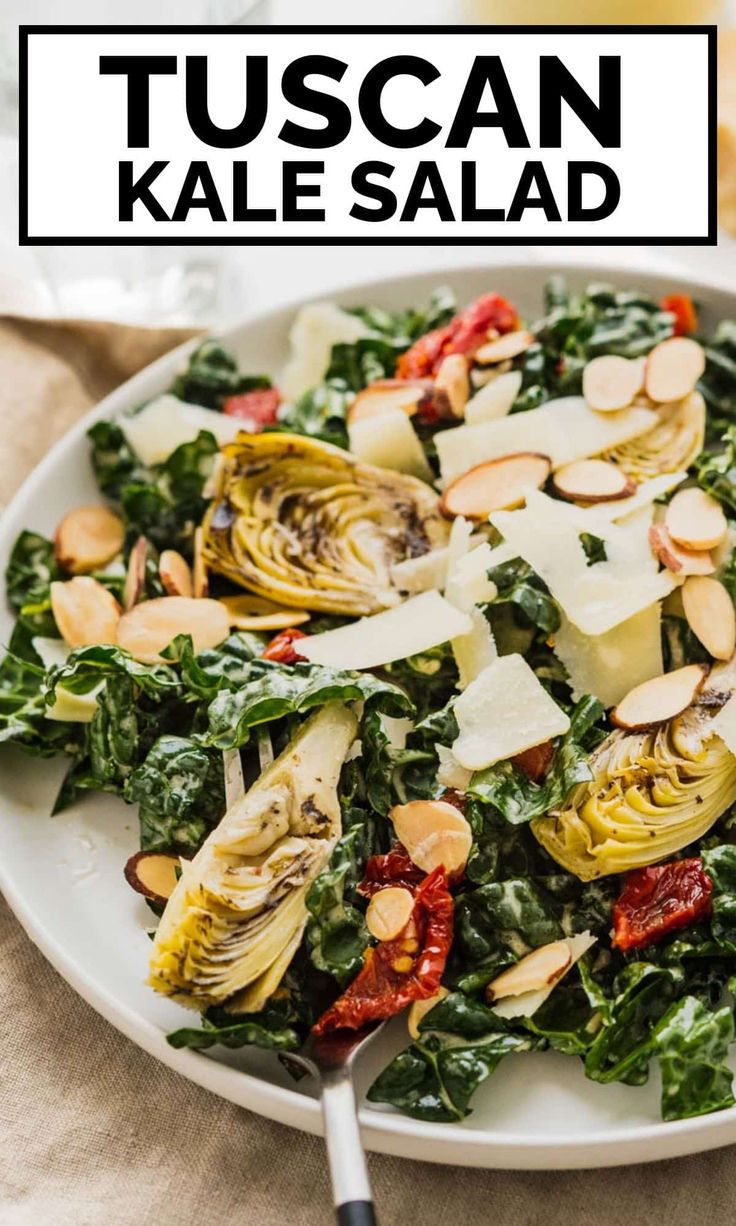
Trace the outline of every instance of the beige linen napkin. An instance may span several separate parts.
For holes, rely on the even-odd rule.
[[[322,1226],[332,1220],[323,1142],[272,1123],[218,1099],[152,1060],[93,1012],[51,968],[0,902],[0,1226]],[[451,1226],[469,1222],[501,1226],[686,1226],[701,1220],[715,1226],[733,1222],[736,1181],[734,1150],[727,1149],[688,1159],[610,1171],[542,1173],[468,1171],[372,1155],[370,1166],[382,1226]],[[102,394],[189,334],[174,330],[148,330],[93,323],[24,321],[0,319],[0,502],[9,495],[50,444]]]

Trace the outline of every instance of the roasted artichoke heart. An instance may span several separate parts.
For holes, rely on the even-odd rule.
[[[204,523],[204,548],[207,565],[251,591],[285,606],[354,616],[374,613],[399,602],[399,593],[391,582],[390,567],[395,563],[445,545],[449,528],[439,513],[437,496],[427,484],[414,478],[361,463],[342,449],[306,437],[277,433],[257,435],[243,435],[225,448],[216,497]]]
[[[198,1010],[227,1003],[235,996],[242,1012],[260,1008],[278,985],[300,941],[307,915],[304,897],[312,881],[324,867],[341,832],[340,808],[336,790],[342,764],[356,734],[357,717],[343,704],[330,704],[309,719],[282,753],[240,801],[229,810],[192,861],[183,865],[181,876],[169,900],[156,933],[150,963],[150,984],[154,989]]]
[[[659,421],[651,430],[608,452],[605,457],[614,462],[628,475],[637,480],[642,480],[665,474],[684,471],[690,466],[704,446],[706,404],[700,392],[694,392],[683,400],[664,405],[658,411]]]
[[[736,799],[736,758],[710,727],[717,708],[695,705],[670,722],[645,732],[614,731],[593,753],[589,762],[594,779],[577,786],[568,797],[563,809],[531,823],[538,841],[559,864],[585,881],[649,865],[667,858],[703,836]]]

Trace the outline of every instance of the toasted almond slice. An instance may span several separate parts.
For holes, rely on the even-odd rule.
[[[122,550],[124,539],[124,527],[121,518],[102,504],[92,504],[78,507],[67,513],[57,527],[54,543],[55,558],[63,569],[73,574],[84,574],[108,564]]]
[[[435,379],[435,390],[445,394],[452,414],[455,418],[463,418],[470,394],[469,371],[467,358],[461,354],[451,354],[444,358],[437,372]]]
[[[420,1037],[419,1026],[426,1015],[443,999],[450,994],[446,987],[441,986],[435,995],[431,997],[414,1001],[409,1009],[407,1017],[407,1025],[410,1036],[415,1040]]]
[[[129,858],[124,868],[124,875],[129,885],[137,892],[150,900],[164,905],[173,892],[178,880],[178,870],[180,866],[180,857],[174,853],[142,850]]]
[[[521,958],[517,963],[505,970],[486,986],[486,997],[489,1002],[520,995],[547,987],[561,978],[570,965],[572,957],[567,941],[559,940],[540,947]]]
[[[429,835],[410,851],[412,862],[426,873],[429,873],[442,866],[449,877],[459,874],[464,870],[472,845],[472,833],[469,826],[466,831],[438,831]]]
[[[366,925],[370,934],[379,941],[392,941],[402,932],[411,918],[414,907],[414,897],[408,889],[401,887],[387,887],[377,892],[371,899],[366,912]]]
[[[711,656],[718,660],[728,661],[736,649],[736,614],[731,598],[723,584],[713,577],[692,576],[687,578],[682,588],[682,601],[688,624],[695,635]]]
[[[705,355],[701,345],[689,337],[672,337],[656,346],[648,355],[645,372],[645,389],[648,396],[657,403],[667,403],[680,400],[691,394],[705,369]]]
[[[721,505],[706,492],[696,487],[689,487],[676,493],[667,507],[665,514],[665,524],[670,535],[676,543],[694,551],[702,551],[717,547],[725,539],[728,529],[727,521]]]
[[[440,509],[446,517],[462,516],[475,522],[484,521],[492,511],[513,509],[523,505],[526,491],[531,488],[539,489],[548,478],[551,468],[551,462],[547,456],[531,452],[520,452],[484,462],[472,468],[452,482],[440,499]]]
[[[193,541],[193,596],[197,599],[207,597],[209,593],[209,586],[208,573],[204,553],[204,532],[201,526],[195,530]]]
[[[629,407],[642,386],[642,368],[640,363],[615,355],[602,355],[589,361],[583,370],[583,394],[586,401],[591,408],[599,412],[617,411]]]
[[[711,553],[707,551],[695,551],[686,549],[674,542],[664,523],[652,524],[649,530],[649,540],[652,551],[662,564],[673,573],[681,575],[710,575],[716,570]]]
[[[432,395],[432,382],[428,380],[415,380],[385,379],[376,381],[358,393],[349,410],[348,419],[350,424],[363,418],[377,415],[392,410],[399,410],[410,416],[416,414],[421,403]]]
[[[569,463],[556,471],[553,478],[553,488],[563,499],[587,504],[620,500],[632,496],[636,490],[636,482],[615,464],[599,459],[584,459]]]
[[[666,674],[661,675],[643,683],[631,690],[611,712],[611,721],[619,727],[633,731],[643,730],[671,719],[680,714],[692,704],[702,687],[708,671],[707,665],[692,664]]]
[[[222,597],[220,602],[226,609],[230,626],[237,629],[250,631],[286,629],[300,625],[309,620],[310,616],[309,612],[281,607],[258,595],[246,594]]]
[[[121,612],[120,606],[114,596],[101,583],[89,576],[79,576],[65,582],[57,581],[50,584],[51,606],[58,629],[66,643],[72,648],[84,646],[115,643]]]
[[[492,364],[514,358],[527,350],[535,341],[534,334],[526,330],[517,330],[503,335],[483,345],[474,355],[476,362],[482,365]]]
[[[145,587],[146,569],[149,548],[147,539],[143,536],[139,536],[130,552],[123,594],[123,607],[125,611],[130,610],[139,600]]]
[[[220,601],[204,598],[164,597],[140,603],[121,617],[117,629],[117,643],[136,659],[144,663],[157,663],[162,661],[161,653],[179,634],[192,636],[195,654],[220,644],[226,638],[229,630],[229,621],[226,609]]]
[[[162,585],[168,595],[192,597],[193,593],[193,581],[192,570],[183,556],[175,550],[165,550],[160,554],[159,565],[159,573]]]

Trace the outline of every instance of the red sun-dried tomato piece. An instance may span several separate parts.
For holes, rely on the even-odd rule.
[[[440,867],[426,877],[416,891],[413,913],[404,931],[394,941],[382,942],[367,950],[363,966],[347,989],[321,1017],[313,1028],[313,1033],[318,1036],[344,1029],[357,1030],[370,1023],[392,1017],[413,1001],[434,996],[439,989],[453,935],[454,907],[444,870]]]
[[[399,379],[425,378],[436,374],[443,359],[450,354],[459,353],[471,357],[485,343],[489,330],[495,329],[500,335],[518,328],[519,320],[515,307],[499,294],[491,293],[482,296],[461,311],[444,327],[433,330],[417,340],[398,360],[396,374]]]
[[[686,927],[710,914],[713,883],[703,868],[702,861],[696,857],[635,870],[628,875],[622,892],[613,908],[614,934],[612,945],[624,951],[635,949],[660,940],[670,932]]]
[[[226,415],[238,418],[243,424],[243,429],[253,433],[261,432],[265,426],[274,424],[277,419],[277,411],[282,399],[278,387],[265,388],[227,397],[223,404],[222,412]]]
[[[271,640],[261,654],[264,659],[283,664],[294,664],[300,662],[306,662],[306,658],[298,653],[294,647],[294,643],[307,637],[304,632],[296,628],[291,628],[280,632]]]
[[[548,741],[513,756],[511,760],[513,764],[525,774],[532,782],[540,783],[544,780],[554,758],[555,754],[555,747],[552,741]]]
[[[386,855],[374,855],[367,860],[363,879],[358,888],[358,892],[361,896],[369,898],[387,886],[402,886],[414,893],[417,887],[425,877],[423,871],[413,864],[406,849],[400,842],[396,842]]]
[[[691,297],[685,293],[674,293],[663,298],[660,304],[662,309],[673,314],[675,318],[674,331],[674,336],[683,336],[696,332],[698,327],[698,315]]]

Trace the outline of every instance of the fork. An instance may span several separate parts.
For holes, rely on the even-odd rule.
[[[321,1088],[321,1103],[335,1209],[338,1226],[377,1226],[364,1151],[360,1134],[352,1075],[353,1064],[360,1053],[384,1026],[381,1021],[357,1031],[339,1031],[321,1038],[310,1034],[299,1052],[281,1054],[282,1060],[315,1077]],[[245,788],[239,749],[223,750],[223,765],[227,808],[244,796]],[[261,769],[265,768],[273,757],[269,737],[258,738]]]

